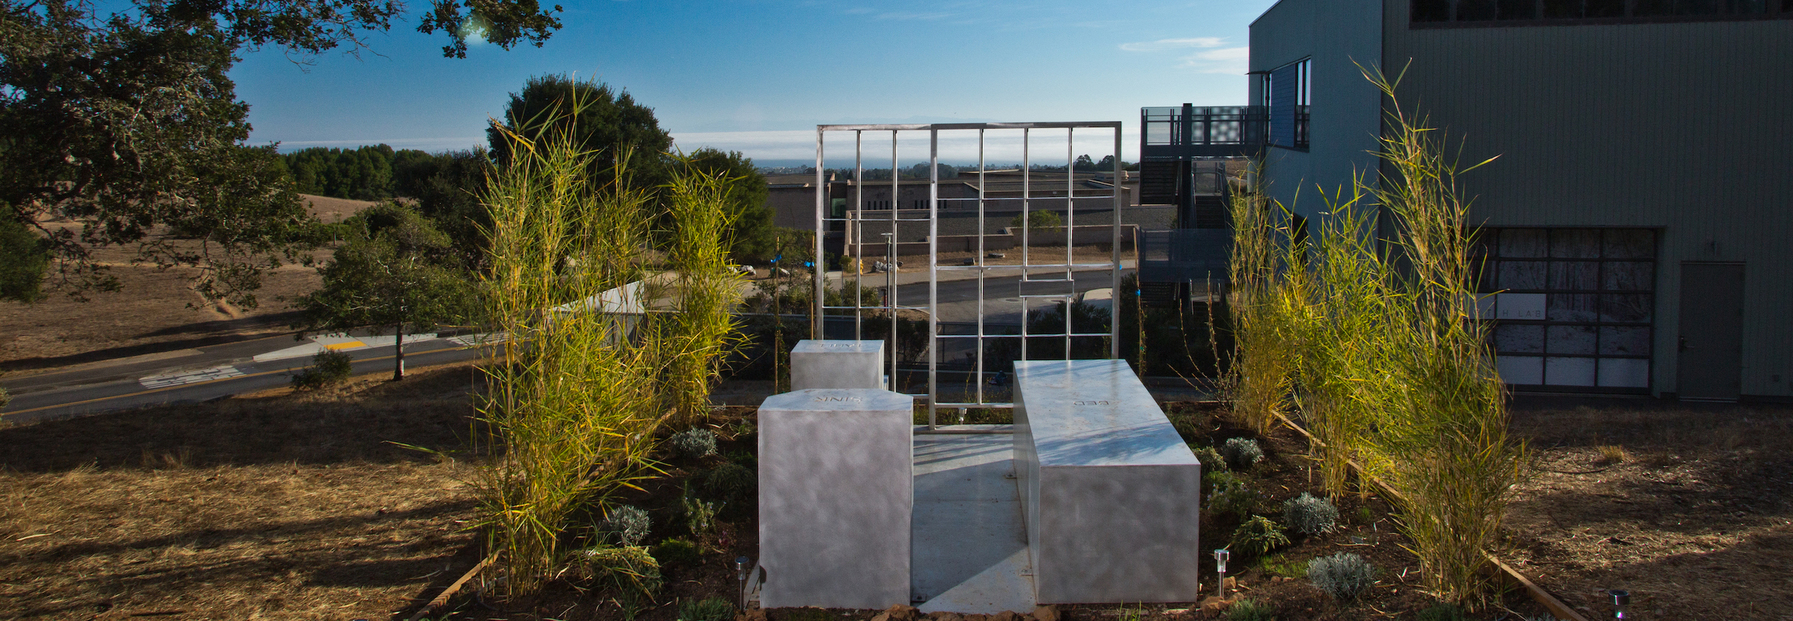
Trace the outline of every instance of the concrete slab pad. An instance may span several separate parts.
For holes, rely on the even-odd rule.
[[[1034,605],[1025,534],[1018,493],[1013,479],[1012,442],[1008,435],[917,435],[914,442],[915,494],[912,562],[912,588],[914,595],[926,601],[918,606],[921,611],[989,614],[1006,610],[1028,613]]]

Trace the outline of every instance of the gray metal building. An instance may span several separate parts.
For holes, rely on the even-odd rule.
[[[1471,218],[1482,226],[1489,268],[1482,285],[1495,296],[1495,341],[1504,377],[1518,389],[1646,393],[1690,399],[1793,400],[1793,187],[1793,0],[1281,0],[1251,25],[1252,104],[1268,106],[1271,118],[1265,172],[1271,193],[1310,218],[1325,209],[1318,192],[1348,186],[1354,172],[1371,171],[1385,103],[1356,65],[1378,66],[1391,76],[1406,71],[1399,93],[1403,109],[1446,131],[1466,164],[1499,155],[1495,162],[1460,178],[1460,192],[1474,199]]]

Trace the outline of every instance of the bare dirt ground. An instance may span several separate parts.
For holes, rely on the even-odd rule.
[[[161,269],[152,264],[134,263],[135,247],[112,247],[99,250],[95,256],[120,280],[122,291],[90,294],[88,301],[74,300],[61,291],[51,291],[47,299],[31,305],[0,302],[0,371],[15,372],[54,368],[103,360],[196,347],[245,338],[287,332],[295,318],[289,301],[316,289],[320,281],[315,268],[291,264],[268,272],[257,296],[260,305],[250,310],[206,302],[190,287],[196,270],[188,268]],[[314,214],[329,223],[375,203],[309,196]],[[317,251],[313,257],[327,260],[329,251]]]
[[[320,394],[296,396],[278,394],[193,405],[172,406],[0,429],[0,619],[118,619],[153,615],[187,619],[382,619],[427,599],[478,562],[472,534],[463,530],[475,507],[463,483],[468,466],[396,446],[395,442],[451,450],[461,447],[471,413],[466,395],[472,368],[465,365],[421,371],[402,383],[384,382],[377,373]]]
[[[1630,619],[1793,619],[1793,512],[1793,407],[1782,405],[1709,405],[1647,400],[1518,398],[1513,406],[1513,431],[1529,441],[1535,461],[1507,517],[1511,549],[1502,553],[1518,569],[1591,617],[1612,615],[1606,589],[1626,589],[1633,595]],[[1622,448],[1622,461],[1611,458]]]

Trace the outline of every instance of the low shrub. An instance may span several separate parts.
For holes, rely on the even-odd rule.
[[[1253,516],[1240,525],[1235,531],[1228,547],[1233,553],[1248,558],[1257,557],[1290,543],[1282,526],[1263,516]]]
[[[1265,457],[1257,441],[1252,439],[1235,437],[1227,440],[1222,446],[1219,452],[1232,470],[1241,471],[1249,470]]]
[[[726,621],[734,618],[735,612],[735,606],[724,598],[708,598],[700,600],[687,600],[680,603],[677,617],[677,621]]]
[[[655,595],[663,584],[659,563],[647,548],[636,546],[614,547],[600,545],[578,551],[573,569],[578,577],[596,582],[599,588],[614,589],[617,603],[623,608],[624,618],[630,619],[653,602]]]
[[[1225,460],[1221,456],[1213,447],[1192,447],[1192,451],[1200,463],[1203,473],[1220,472],[1228,470]]]
[[[711,499],[731,505],[739,506],[757,495],[757,472],[737,463],[729,462],[702,473],[700,483],[701,490]]]
[[[1308,578],[1319,589],[1338,601],[1348,601],[1354,599],[1369,588],[1374,582],[1374,567],[1359,555],[1341,552],[1333,555],[1314,559],[1308,563]]]
[[[1304,560],[1296,560],[1290,559],[1284,554],[1278,554],[1266,558],[1260,563],[1260,567],[1267,573],[1289,579],[1306,578],[1308,562]]]
[[[719,508],[717,504],[694,497],[687,492],[681,500],[682,506],[682,516],[688,531],[691,535],[702,540],[713,538],[718,530],[717,517]]]
[[[716,454],[717,450],[715,434],[708,429],[690,429],[672,435],[667,441],[667,445],[675,455],[690,459],[697,459]]]
[[[1466,611],[1459,606],[1446,602],[1441,602],[1420,611],[1417,616],[1418,621],[1469,621],[1470,617]]]
[[[700,559],[702,551],[699,545],[689,540],[681,538],[668,538],[653,546],[651,554],[661,568],[692,564]]]
[[[292,386],[299,390],[310,390],[340,383],[348,379],[352,373],[352,357],[347,353],[325,349],[314,356],[312,365],[292,377]]]
[[[1294,531],[1303,535],[1315,535],[1332,530],[1336,525],[1338,518],[1338,512],[1335,506],[1326,499],[1315,497],[1304,491],[1299,497],[1287,500],[1283,506],[1283,521]]]
[[[1232,514],[1243,520],[1254,509],[1258,496],[1253,493],[1241,478],[1231,472],[1220,470],[1203,475],[1204,482],[1207,486],[1209,500],[1208,511],[1213,515]]]
[[[1227,610],[1224,619],[1228,621],[1275,621],[1275,617],[1271,608],[1260,604],[1253,600],[1247,599],[1242,599],[1232,604]]]
[[[623,546],[637,546],[646,538],[651,529],[651,519],[647,511],[630,505],[620,505],[610,509],[599,529],[606,535],[613,536],[617,543]]]

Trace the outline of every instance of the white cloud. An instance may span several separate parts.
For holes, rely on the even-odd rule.
[[[1183,57],[1180,67],[1199,70],[1204,73],[1229,74],[1243,74],[1248,71],[1249,47],[1231,47],[1204,51]]]
[[[1118,48],[1124,51],[1135,52],[1149,52],[1193,48],[1215,48],[1225,43],[1224,37],[1197,37],[1196,38],[1162,39],[1156,41],[1123,43]]]

